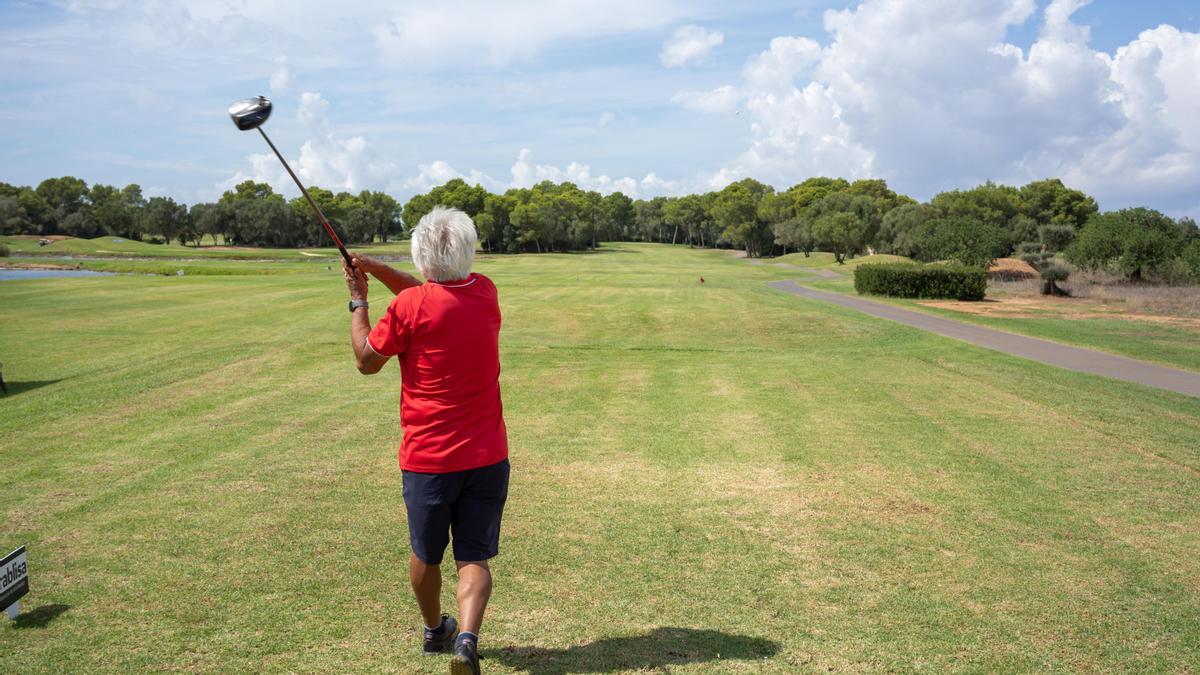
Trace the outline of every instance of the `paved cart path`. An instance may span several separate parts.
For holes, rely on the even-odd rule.
[[[823,291],[803,286],[792,280],[769,282],[773,288],[804,297],[828,302],[886,319],[997,351],[1067,369],[1104,376],[1193,396],[1200,397],[1200,374],[1093,350],[1074,347],[943,318],[853,296]]]

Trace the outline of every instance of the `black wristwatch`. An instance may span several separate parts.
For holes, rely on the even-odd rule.
[[[365,308],[369,307],[367,300],[351,300],[349,303],[349,311],[352,313],[356,309],[360,307]]]

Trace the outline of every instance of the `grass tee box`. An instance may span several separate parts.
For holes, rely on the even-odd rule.
[[[893,263],[889,264],[865,264],[855,269],[854,278],[855,290],[860,294],[868,294],[907,298],[951,299],[974,301],[983,300],[987,285],[986,272],[980,268],[946,265],[922,265],[914,263]]]

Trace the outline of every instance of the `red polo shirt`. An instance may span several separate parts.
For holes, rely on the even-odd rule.
[[[490,465],[508,458],[507,440],[499,386],[498,338],[501,322],[496,286],[485,276],[474,273],[464,280],[441,283],[429,282],[400,292],[368,336],[369,345],[382,356],[399,356],[402,376],[401,404],[400,409],[403,440],[398,454],[402,470],[426,473],[448,473]]]

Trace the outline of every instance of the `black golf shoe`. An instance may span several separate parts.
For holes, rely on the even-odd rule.
[[[447,615],[442,615],[441,630],[437,631],[424,629],[424,642],[423,651],[425,655],[436,655],[450,652],[458,632],[456,619]]]
[[[463,640],[454,648],[454,654],[451,660],[449,670],[450,675],[480,675],[480,670],[479,659],[476,650],[476,642],[469,640]]]

